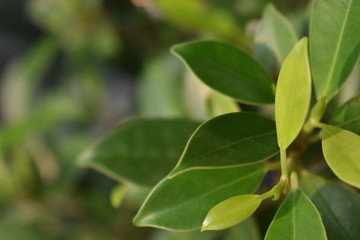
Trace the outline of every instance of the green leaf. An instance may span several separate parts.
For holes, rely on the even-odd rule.
[[[312,70],[317,99],[325,98],[329,99],[334,96],[344,83],[358,61],[360,52],[360,30],[359,26],[360,20],[360,5],[358,0],[315,0],[313,4],[310,25],[310,54]]]
[[[303,125],[307,115],[311,96],[311,78],[307,48],[307,38],[302,38],[294,47],[286,58],[281,69],[276,90],[275,105],[275,113],[278,141],[280,147],[285,149],[289,146],[299,133]]]
[[[330,182],[309,173],[304,173],[300,181],[302,190],[306,193],[313,202],[319,211],[323,220],[329,240],[336,240],[340,239],[344,240],[355,240],[359,238],[360,234],[360,223],[359,219],[360,211],[360,196],[353,192],[336,184]]]
[[[189,140],[185,149],[178,163],[169,175],[170,178],[183,172],[195,169],[205,169],[231,167],[262,161],[274,155],[279,151],[276,140],[275,125],[273,121],[256,114],[247,112],[241,112],[237,113],[231,113],[219,116],[204,123],[196,130]]]
[[[331,169],[335,174],[338,177],[343,181],[360,189],[360,136],[356,134],[346,130],[336,127],[328,125],[323,126],[322,139],[322,147],[325,159],[327,163]]]
[[[358,96],[351,99],[340,108],[333,116],[330,122],[331,124],[353,132],[359,135],[360,135],[360,95],[358,95]]]
[[[255,58],[265,67],[269,70],[274,70],[278,71],[285,58],[296,43],[298,39],[295,32],[287,18],[283,15],[275,8],[273,4],[268,4],[264,11],[263,16],[255,35],[255,39],[254,54]],[[275,63],[276,69],[273,69]]]
[[[134,219],[135,224],[141,226],[149,226],[172,230],[194,230],[200,228],[209,210],[218,203],[232,196],[242,194],[248,194],[254,191],[260,183],[265,173],[264,163],[251,164],[252,165],[223,169],[201,170],[190,171],[182,174],[170,179],[167,178],[160,182],[152,191]]]
[[[123,200],[125,192],[126,192],[126,186],[121,184],[117,184],[111,191],[110,196],[110,200],[111,204],[114,208],[118,208],[121,204]]]
[[[201,231],[208,230],[221,230],[235,225],[241,222],[249,217],[254,213],[261,203],[262,199],[259,195],[251,194],[241,195],[230,198],[223,201],[219,203],[210,210],[205,219],[202,226]]]
[[[217,92],[212,92],[208,97],[206,102],[208,115],[212,117],[214,117],[228,113],[235,112],[239,112],[240,109],[236,103],[231,99]]]
[[[165,176],[174,166],[191,134],[199,124],[189,120],[176,120],[155,119],[151,120],[137,120],[126,123],[114,130],[108,135],[92,146],[81,156],[79,161],[82,165],[94,168],[117,180],[128,182],[144,186],[153,186]]]
[[[289,194],[278,210],[266,233],[265,240],[305,240],[314,239],[318,240],[327,239],[325,229],[318,211],[312,202],[308,198],[305,194],[298,190],[297,190],[290,193]]]
[[[258,226],[254,217],[250,217],[236,226],[229,229],[225,232],[224,240],[238,240],[241,235],[241,239],[248,240],[260,240],[262,239],[260,231]]]
[[[274,99],[272,84],[272,80],[267,72],[254,59],[244,52],[230,45],[224,43],[211,41],[200,41],[177,45],[172,48],[172,52],[181,59],[195,74],[202,81],[210,87],[241,102],[248,104],[261,104],[272,103]]]

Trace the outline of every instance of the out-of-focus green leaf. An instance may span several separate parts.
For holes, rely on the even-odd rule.
[[[104,173],[109,176],[121,181],[128,181],[139,185],[148,186],[153,186],[173,168],[192,132],[196,129],[199,124],[189,120],[177,120],[153,119],[151,120],[136,120],[123,124],[102,139],[91,146],[83,154],[79,159],[79,163],[84,166],[92,167]]]
[[[208,114],[210,117],[214,117],[228,113],[234,112],[238,112],[240,110],[237,104],[231,99],[217,92],[212,92],[208,97],[207,102],[207,106]]]
[[[156,0],[151,2],[159,9],[161,14],[169,21],[180,27],[188,29],[209,35],[210,34],[217,38],[226,40],[238,45],[245,50],[249,50],[250,46],[249,42],[244,33],[243,29],[239,27],[238,23],[234,16],[231,15],[227,12],[215,7],[212,7],[208,1],[200,0],[185,1],[181,0]]]
[[[187,172],[170,179],[165,179],[158,184],[152,191],[134,219],[135,224],[141,226],[149,226],[172,230],[194,230],[200,228],[209,210],[218,203],[232,196],[242,194],[248,194],[254,191],[260,183],[265,173],[264,163],[258,163],[250,165],[225,169],[197,170]]]
[[[270,71],[278,71],[285,58],[296,43],[298,39],[295,32],[293,28],[287,19],[275,8],[273,4],[269,4],[265,9],[262,19],[258,27],[255,37],[254,55],[257,60],[266,68]]]
[[[176,73],[180,73],[180,66],[176,59],[166,55],[155,59],[146,64],[141,77],[138,88],[139,108],[141,115],[145,117],[186,117],[185,107],[183,104],[183,100],[179,90],[181,86]]]
[[[114,208],[118,208],[121,204],[123,200],[125,192],[126,192],[126,186],[121,184],[117,184],[112,190],[110,194],[110,200],[111,204]]]
[[[238,113],[231,113],[219,116],[204,123],[197,129],[191,137],[178,163],[169,176],[172,177],[186,171],[194,169],[205,169],[231,167],[258,162],[266,159],[274,155],[278,152],[278,148],[276,140],[275,125],[273,121],[256,114],[247,112],[240,112]]]
[[[150,240],[214,240],[219,234],[215,232],[201,232],[197,231],[189,232],[175,232],[158,229],[159,230],[154,231],[154,233],[150,238]]]
[[[300,182],[301,184],[301,188],[309,197],[318,209],[320,213],[326,229],[328,238],[331,240],[345,239],[343,240],[356,240],[360,235],[360,222],[357,220],[360,213],[360,196],[357,194],[339,185],[330,182],[309,173],[305,172]]]
[[[360,189],[360,147],[360,136],[352,132],[336,127],[328,125],[323,126],[322,139],[322,147],[325,159],[327,163],[334,173],[338,177],[343,181]]]
[[[240,240],[238,239],[245,240],[260,240],[262,239],[261,234],[254,218],[255,217],[250,217],[236,226],[233,227],[229,229],[225,232],[224,240]]]
[[[244,103],[251,104],[261,104],[272,103],[274,99],[272,84],[272,80],[269,75],[258,62],[244,52],[230,45],[224,43],[212,41],[201,41],[177,45],[172,48],[172,52],[181,59],[197,76],[203,82],[213,89]]]
[[[255,194],[246,194],[232,197],[221,202],[214,206],[208,213],[204,221],[202,226],[201,231],[208,230],[221,230],[235,225],[241,222],[246,219],[254,213],[259,206],[261,204],[262,200],[260,196]]]
[[[342,1],[334,0],[314,0],[312,7],[312,11],[310,25],[310,56],[316,94],[318,100],[324,97],[328,100],[334,96],[344,83],[359,59],[360,51],[360,30],[359,26],[360,20],[360,5],[358,0],[346,0]]]
[[[310,239],[323,240],[327,239],[326,233],[319,213],[315,206],[305,194],[298,190],[297,190],[290,193],[289,194],[278,210],[275,216],[266,233],[265,240],[306,240]]]
[[[359,135],[360,135],[360,95],[351,99],[346,103],[333,115],[331,120],[330,122],[331,124],[339,127],[353,132]]]
[[[279,147],[286,149],[296,137],[300,131],[305,121],[310,103],[311,91],[311,76],[307,48],[307,38],[302,38],[294,47],[286,58],[281,69],[276,90],[275,105],[275,116]]]

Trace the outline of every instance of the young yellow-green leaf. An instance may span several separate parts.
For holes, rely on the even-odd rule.
[[[126,186],[121,184],[117,184],[112,190],[110,194],[110,200],[111,204],[114,208],[118,208],[121,204],[123,200],[126,190]]]
[[[323,179],[314,175],[304,172],[300,182],[301,189],[306,193],[315,205],[320,213],[327,232],[327,235],[330,240],[357,240],[360,235],[360,223],[359,219],[360,211],[360,196],[346,188],[342,187],[339,185],[326,181]]]
[[[211,117],[214,117],[228,113],[234,112],[238,112],[241,110],[240,109],[236,103],[231,99],[224,95],[217,92],[212,92],[208,97],[206,102],[208,115]]]
[[[265,168],[263,163],[252,164],[252,165],[223,169],[197,170],[186,172],[170,179],[166,178],[162,181],[153,189],[134,219],[135,224],[141,226],[148,226],[178,231],[185,230],[194,230],[200,228],[208,212],[213,206],[222,201],[235,195],[252,193],[260,184],[265,173]]]
[[[334,173],[338,177],[343,181],[360,189],[360,136],[356,134],[346,130],[336,127],[328,125],[323,126],[322,139],[322,146],[325,159],[327,163]]]
[[[241,222],[251,216],[256,210],[259,206],[262,200],[260,196],[255,194],[248,194],[246,195],[241,195],[229,198],[219,203],[212,208],[207,215],[204,221],[202,226],[201,231],[208,230],[221,230],[235,225]]]
[[[310,23],[310,54],[312,71],[317,99],[324,97],[328,99],[334,96],[346,80],[355,65],[358,61],[360,53],[360,2],[357,0],[314,0],[312,7],[312,11]]]
[[[172,52],[177,56],[182,59],[198,78],[210,87],[218,91],[243,103],[256,105],[261,104],[273,103],[274,98],[273,89],[273,83],[269,74],[263,69],[261,65],[250,56],[244,52],[237,48],[228,44],[214,41],[200,41],[177,45],[172,48]]]
[[[305,37],[300,40],[291,51],[285,60],[280,71],[276,90],[275,105],[275,114],[278,142],[279,146],[284,149],[288,147],[296,137],[300,131],[303,125],[307,115],[310,102],[311,92],[311,79],[310,68],[308,59],[307,38]]]
[[[89,148],[79,159],[80,164],[86,167],[92,167],[117,180],[121,181],[130,182],[138,185],[150,187],[155,185],[159,181],[174,167],[189,137],[199,124],[189,120],[161,119],[154,119],[150,120],[136,120],[123,124]]]
[[[358,96],[351,99],[340,108],[332,117],[331,122],[330,120],[331,125],[334,125],[340,127],[340,128],[348,130],[357,134],[360,135],[360,95],[358,95]]]
[[[204,123],[196,130],[189,140],[185,149],[178,163],[169,176],[172,177],[186,171],[194,169],[205,169],[231,167],[262,161],[274,155],[279,151],[276,140],[275,127],[275,123],[271,120],[256,114],[247,112],[239,112],[237,113],[231,113],[219,116]]]
[[[255,39],[254,54],[255,58],[265,67],[270,70],[274,70],[278,71],[285,58],[296,43],[298,39],[294,30],[289,21],[275,8],[273,4],[268,4],[264,11],[263,16],[255,35]],[[273,69],[275,63],[276,69]]]
[[[289,193],[289,194],[278,210],[266,233],[265,240],[307,240],[311,239],[322,240],[326,240],[327,238],[325,230],[320,215],[318,211],[314,205],[305,194],[298,190]]]

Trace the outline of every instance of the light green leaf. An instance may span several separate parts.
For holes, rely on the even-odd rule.
[[[331,124],[353,132],[359,135],[360,135],[360,95],[356,97],[351,99],[340,108],[333,116],[330,122]]]
[[[126,192],[126,186],[121,184],[117,184],[111,191],[110,196],[110,200],[111,204],[114,208],[118,208],[121,204],[123,200],[125,192]]]
[[[325,159],[327,163],[331,169],[335,174],[338,177],[343,181],[360,189],[360,136],[356,134],[346,130],[336,127],[328,125],[323,126],[322,139],[322,147]]]
[[[199,124],[189,120],[176,120],[154,119],[152,120],[135,120],[124,124],[119,127],[89,148],[79,159],[80,164],[85,166],[94,168],[117,180],[128,182],[144,186],[153,186],[165,176],[174,166],[191,134]]]
[[[277,133],[279,146],[284,149],[288,147],[296,137],[300,131],[303,125],[307,115],[310,102],[311,92],[311,78],[307,48],[307,38],[302,38],[291,51],[283,63],[280,73],[276,90],[275,105],[275,113]]]
[[[247,112],[240,112],[238,113],[231,113],[219,116],[204,123],[196,130],[189,140],[185,149],[178,163],[169,175],[171,177],[193,169],[205,169],[231,167],[262,161],[274,155],[279,151],[276,140],[275,125],[273,121],[256,114]]]
[[[250,165],[225,169],[197,170],[187,172],[170,179],[166,178],[157,185],[152,191],[134,219],[135,224],[141,226],[149,226],[172,230],[194,230],[200,228],[207,214],[212,207],[218,203],[232,196],[242,194],[248,194],[254,191],[260,183],[265,173],[264,163],[258,163]]]
[[[236,103],[231,99],[217,92],[213,92],[208,96],[206,106],[207,104],[207,111],[209,116],[214,117],[228,113],[237,112],[239,112],[240,109]]]
[[[289,21],[275,8],[273,4],[268,4],[264,11],[262,19],[260,23],[256,32],[255,37],[254,55],[257,60],[265,67],[270,71],[274,71],[278,72],[282,63],[290,51],[296,43],[298,39],[294,30]],[[273,69],[275,64],[276,68],[277,69]]]
[[[313,4],[310,25],[310,54],[312,70],[317,99],[325,98],[329,99],[334,96],[344,83],[358,61],[360,52],[360,4],[358,0],[315,0]]]
[[[261,104],[272,103],[274,99],[272,84],[272,80],[268,73],[254,59],[244,52],[230,45],[224,43],[211,41],[200,41],[177,45],[172,48],[172,52],[184,61],[187,66],[193,71],[198,78],[210,87],[226,95],[246,104]]]
[[[360,235],[360,223],[359,219],[360,211],[360,196],[353,192],[336,184],[330,182],[309,173],[304,173],[300,181],[302,190],[306,193],[316,206],[320,213],[326,229],[329,240],[357,240]]]
[[[298,190],[297,190],[290,193],[289,194],[278,210],[266,233],[265,240],[308,240],[310,239],[323,240],[327,239],[325,230],[319,213],[314,205],[308,198],[305,194]]]
[[[208,230],[221,230],[235,225],[241,222],[246,219],[254,213],[261,203],[262,199],[259,195],[251,194],[241,195],[230,198],[223,201],[219,203],[210,210],[205,219],[202,226],[201,231]]]

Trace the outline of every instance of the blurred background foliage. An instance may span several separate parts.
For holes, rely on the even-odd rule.
[[[78,167],[76,159],[88,144],[114,127],[117,123],[133,117],[173,117],[203,120],[212,115],[207,109],[214,94],[187,72],[179,61],[169,53],[169,48],[176,43],[198,39],[216,39],[231,43],[248,52],[252,52],[254,33],[264,8],[270,1],[288,17],[298,36],[307,34],[308,0],[190,0],[27,0],[0,0],[0,225],[0,239],[149,239],[153,240],[198,239],[200,233],[171,233],[166,231],[133,227],[131,220],[149,189],[129,188],[123,200],[123,186],[96,171]],[[238,233],[257,235],[247,223],[219,236],[219,233],[203,233],[201,239],[237,239]],[[260,236],[251,236],[256,240]]]

